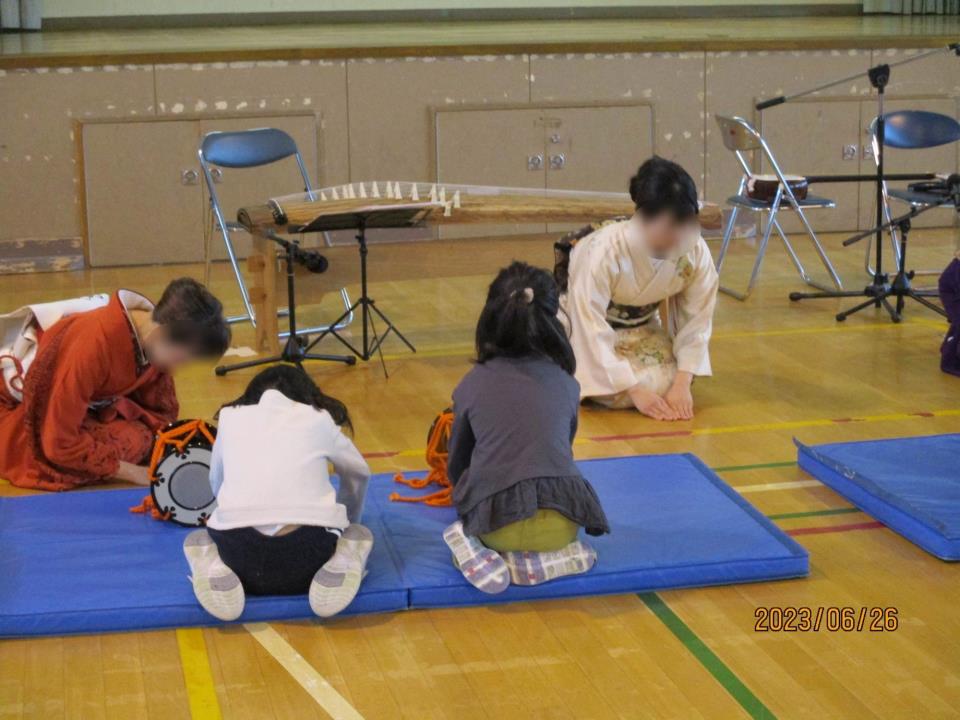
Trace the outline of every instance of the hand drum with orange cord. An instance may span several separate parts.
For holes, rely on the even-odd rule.
[[[216,427],[196,419],[175,421],[158,432],[149,467],[149,475],[151,482],[152,513],[157,517],[185,526],[203,526],[216,506],[216,500],[209,481],[209,472]]]

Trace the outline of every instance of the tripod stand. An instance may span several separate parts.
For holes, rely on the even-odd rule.
[[[378,353],[385,376],[388,375],[382,351],[382,343],[392,331],[412,352],[416,352],[415,348],[378,307],[368,293],[368,285],[367,260],[368,250],[366,237],[367,219],[363,214],[357,214],[357,239],[360,261],[361,293],[357,300],[337,319],[318,335],[306,348],[307,353],[328,335],[332,335],[352,352],[357,357],[365,361],[369,360],[374,353]],[[362,343],[359,349],[338,333],[337,326],[359,307],[361,313]],[[378,334],[373,316],[380,317],[386,328],[382,334]],[[355,357],[350,356],[349,360],[355,363]]]
[[[356,364],[356,358],[352,356],[313,354],[309,352],[312,345],[305,348],[305,339],[298,336],[296,324],[295,286],[294,263],[299,260],[305,263],[309,261],[297,242],[287,240],[271,233],[266,237],[285,248],[286,279],[288,300],[288,322],[289,334],[280,354],[276,356],[215,367],[216,376],[223,376],[235,370],[282,362],[294,364],[303,371],[302,363],[306,360],[315,360],[339,362],[351,365]],[[349,311],[336,320],[335,326],[347,317]]]
[[[883,222],[889,215],[886,209],[886,178],[884,170],[885,130],[884,103],[885,91],[890,79],[891,67],[902,65],[945,52],[953,52],[960,56],[960,43],[953,43],[944,48],[929,51],[892,64],[881,64],[868,69],[867,75],[871,84],[877,91],[878,111],[874,128],[876,163],[876,174],[871,179],[876,183],[876,223],[874,228],[844,242],[846,246],[875,233],[875,260],[871,275],[871,282],[861,291],[792,292],[789,296],[791,301],[814,299],[863,297],[867,300],[836,315],[837,321],[843,321],[850,315],[872,306],[886,309],[895,323],[901,321],[904,297],[911,297],[924,304],[936,308],[932,304],[918,298],[924,296],[924,291],[914,290],[909,286],[913,273],[905,273],[903,253],[907,239],[901,235],[898,271],[893,282],[883,270],[883,234],[886,229],[901,226],[896,222]],[[756,109],[761,110],[861,78],[862,72],[853,76],[841,79],[816,88],[789,96],[782,96],[756,104]],[[840,176],[836,178],[825,176],[818,180],[859,181],[858,176]],[[925,207],[902,217],[909,231],[909,219],[930,208]],[[887,299],[892,295],[897,296],[897,308],[893,307]],[[910,176],[901,175],[898,179],[911,179]],[[915,179],[924,179],[922,175]]]
[[[873,292],[867,300],[838,314],[835,320],[843,322],[848,316],[873,305],[877,307],[883,306],[889,313],[893,322],[898,323],[902,320],[902,314],[905,304],[905,298],[909,298],[945,317],[947,313],[941,308],[925,298],[938,296],[937,291],[919,290],[912,288],[913,271],[905,270],[907,241],[912,219],[929,210],[952,203],[956,204],[957,192],[953,198],[947,198],[940,202],[921,206],[913,206],[909,212],[882,225],[843,241],[845,246],[850,245],[876,232],[896,228],[899,233],[899,259],[896,275],[888,282],[885,275],[882,287],[874,283],[866,288],[865,293]],[[892,297],[896,298],[895,308],[888,299]]]

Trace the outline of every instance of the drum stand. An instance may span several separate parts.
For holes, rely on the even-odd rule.
[[[294,264],[298,259],[302,262],[306,259],[297,242],[284,239],[270,232],[267,237],[285,249],[286,277],[288,301],[288,322],[289,334],[280,354],[276,356],[215,367],[216,376],[223,376],[232,371],[282,362],[293,364],[305,372],[302,362],[309,360],[340,362],[353,366],[356,362],[355,356],[315,354],[309,352],[315,343],[306,346],[306,338],[298,335],[296,325],[295,285]],[[349,311],[339,318],[334,325],[338,324],[347,317]]]
[[[367,264],[368,247],[366,237],[366,218],[362,215],[357,215],[357,240],[360,260],[361,294],[354,304],[317,336],[306,348],[307,353],[330,334],[350,350],[355,356],[367,362],[377,352],[386,378],[388,374],[382,351],[382,343],[392,331],[414,354],[417,350],[376,305],[374,300],[368,295]],[[359,349],[340,335],[337,329],[341,322],[359,307],[361,312],[362,344]],[[375,315],[383,321],[385,328],[382,334],[378,334],[374,320]],[[355,357],[349,357],[350,361],[355,362]]]

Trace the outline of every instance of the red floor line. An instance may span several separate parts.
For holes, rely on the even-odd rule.
[[[386,451],[382,452],[377,452],[363,453],[363,458],[385,458],[394,457],[400,453],[397,451]]]
[[[786,530],[786,533],[791,536],[842,532],[883,528],[883,524],[877,521],[828,526],[808,527]]]
[[[680,437],[693,435],[691,430],[680,430],[678,431],[664,431],[634,434],[629,434],[605,436],[592,436],[587,439],[594,441],[599,442],[637,439],[657,437]]]

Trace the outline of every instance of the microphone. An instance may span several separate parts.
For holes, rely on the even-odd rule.
[[[329,262],[325,256],[316,251],[297,248],[295,255],[295,260],[310,272],[318,274],[326,272],[329,266]]]
[[[762,101],[756,104],[755,107],[758,110],[763,110],[784,103],[786,100],[785,96],[780,96]]]

